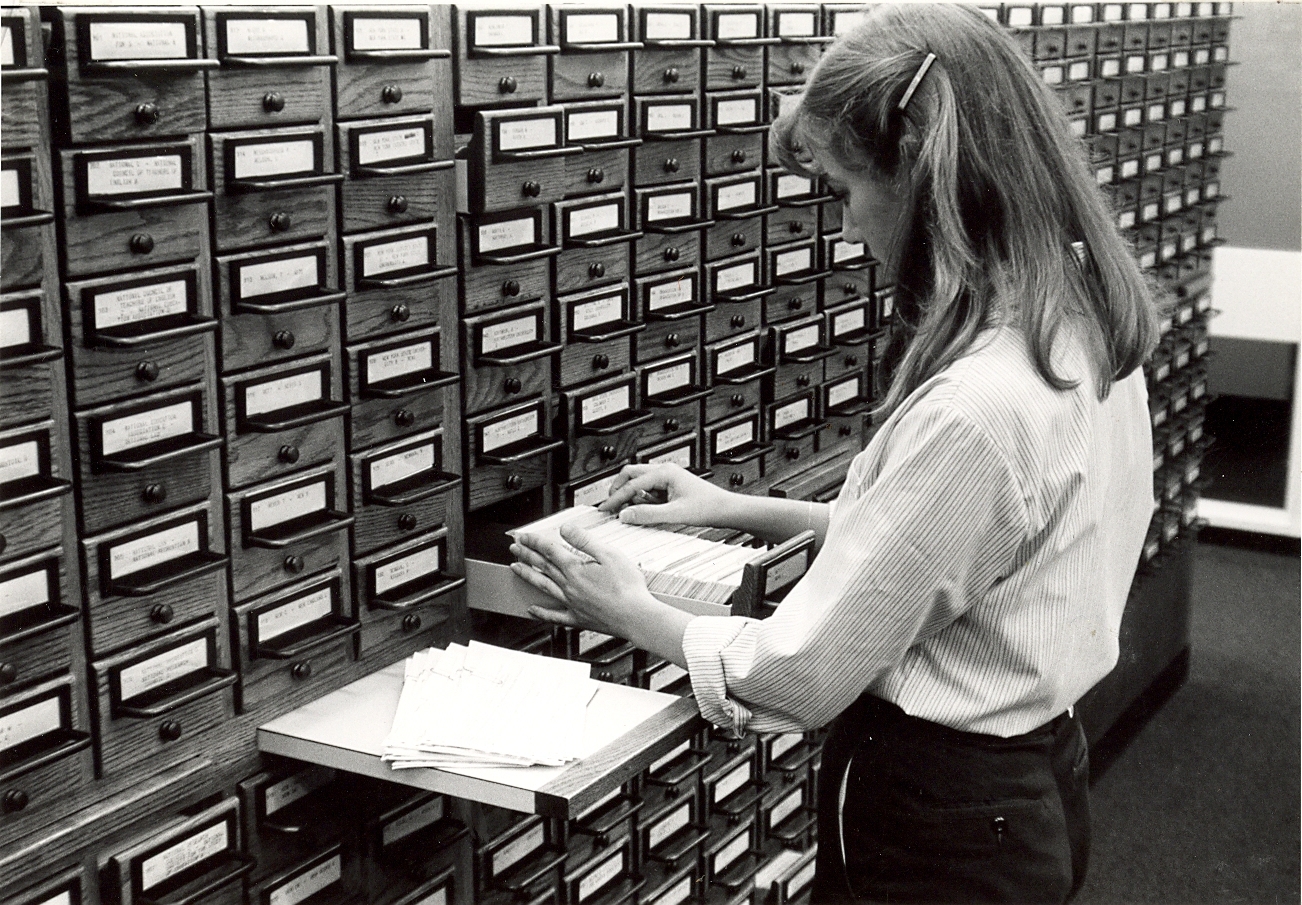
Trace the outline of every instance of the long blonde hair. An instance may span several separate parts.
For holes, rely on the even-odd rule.
[[[1157,317],[1151,294],[1093,179],[1082,142],[1074,135],[1058,101],[1011,38],[974,7],[925,3],[878,6],[859,26],[833,43],[812,73],[800,102],[773,125],[773,146],[783,167],[810,175],[818,173],[817,160],[827,154],[842,167],[891,183],[904,193],[910,213],[894,245],[897,262],[895,321],[884,364],[890,379],[880,411],[889,412],[922,383],[967,352],[981,328],[998,321],[1019,324],[1040,375],[1057,390],[1075,385],[1054,372],[1051,355],[1055,338],[1069,321],[1078,323],[1094,366],[1099,398],[1106,398],[1111,385],[1141,365],[1158,340]],[[929,52],[937,57],[904,109],[898,103]]]

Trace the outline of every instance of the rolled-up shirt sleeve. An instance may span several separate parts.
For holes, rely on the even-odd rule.
[[[823,726],[902,659],[911,645],[949,626],[1012,570],[1030,531],[1025,496],[1002,450],[982,428],[940,402],[924,402],[902,415],[885,441],[877,473],[866,478],[859,494],[844,493],[833,511],[825,542],[811,567],[767,620],[701,616],[689,622],[682,642],[694,691],[703,717],[736,733],[794,731]]]

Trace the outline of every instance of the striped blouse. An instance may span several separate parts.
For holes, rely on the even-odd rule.
[[[713,723],[740,732],[792,731],[825,725],[866,690],[917,716],[958,729],[1005,737],[1030,731],[1066,710],[1116,664],[1121,616],[1152,511],[1151,437],[1144,377],[1139,369],[1117,384],[1102,402],[1081,347],[1061,341],[1056,373],[1080,380],[1075,389],[1057,392],[1041,380],[1019,330],[987,330],[970,352],[916,390],[897,408],[854,461],[831,514],[825,540],[812,566],[767,620],[698,616],[687,625],[683,644],[700,712]]]

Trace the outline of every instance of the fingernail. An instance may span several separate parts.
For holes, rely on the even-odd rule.
[[[630,508],[626,508],[620,512],[619,516],[621,521],[627,523],[636,523],[635,512]]]

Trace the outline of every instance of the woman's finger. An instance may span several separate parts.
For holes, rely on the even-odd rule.
[[[509,550],[519,561],[535,569],[546,573],[550,571],[559,575],[559,571],[546,557],[521,544],[517,543],[511,545]]]
[[[534,619],[556,625],[577,628],[582,627],[571,611],[560,609],[550,609],[539,606],[530,606],[527,611]]]
[[[545,560],[559,572],[563,572],[567,569],[582,564],[582,560],[557,536],[544,535],[521,534],[516,537],[517,544],[532,551]]]
[[[511,571],[534,588],[563,603],[567,600],[566,596],[560,587],[551,579],[537,569],[519,562],[510,564]]]
[[[610,561],[614,553],[612,548],[600,543],[593,538],[590,532],[580,527],[570,524],[563,524],[560,529],[560,533],[563,539],[574,547],[598,562],[604,564]]]
[[[603,511],[612,512],[629,503],[640,493],[645,493],[660,489],[662,482],[658,474],[644,472],[634,477],[617,489],[613,489],[607,499],[599,508]]]

